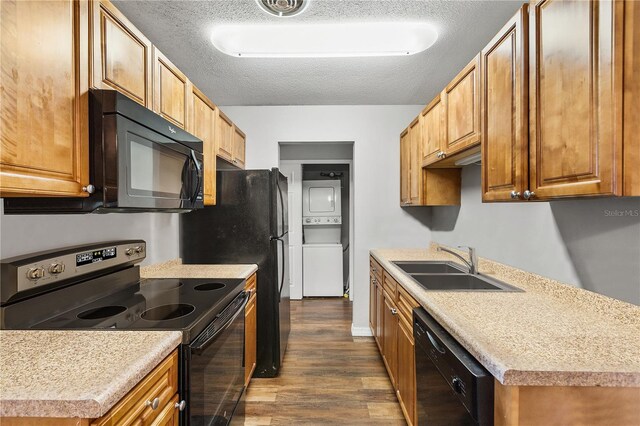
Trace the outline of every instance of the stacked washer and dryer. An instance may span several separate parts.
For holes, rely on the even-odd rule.
[[[343,247],[341,243],[342,216],[341,201],[341,180],[307,180],[302,182],[303,196],[303,233],[304,237],[303,252],[303,297],[320,297],[343,296]]]

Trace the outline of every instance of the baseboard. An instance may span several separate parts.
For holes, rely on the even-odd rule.
[[[369,327],[356,327],[352,324],[351,328],[351,332],[352,336],[357,337],[372,337],[373,335]]]

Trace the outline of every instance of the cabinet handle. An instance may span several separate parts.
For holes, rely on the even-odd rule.
[[[445,158],[447,154],[444,152],[441,153],[441,158]]]
[[[436,158],[441,158],[442,154],[442,151],[438,151],[436,155],[438,157]]]
[[[397,310],[396,308],[392,308],[391,311],[392,315],[397,315]]]
[[[152,410],[156,410],[159,407],[160,399],[158,396],[151,401],[147,401],[145,405],[148,406],[150,406]]]
[[[96,189],[94,185],[90,184],[86,185],[88,186],[83,186],[82,191],[87,193],[92,194],[94,193]]]
[[[511,199],[519,199],[521,195],[521,193],[520,192],[513,190],[515,191],[511,191],[510,195]]]
[[[534,198],[535,196],[535,192],[527,190],[525,190],[523,194],[524,199],[528,200]]]
[[[178,409],[178,411],[183,412],[186,407],[186,402],[185,400],[181,400],[183,401],[177,402],[175,403],[174,408]]]

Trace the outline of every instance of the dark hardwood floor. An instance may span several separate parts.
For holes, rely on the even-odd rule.
[[[354,425],[405,425],[400,408],[373,338],[367,337],[351,337],[352,305],[347,299],[328,299],[309,299],[291,302],[291,335],[280,376],[272,379],[252,379],[246,395],[246,425],[316,425],[331,424]]]

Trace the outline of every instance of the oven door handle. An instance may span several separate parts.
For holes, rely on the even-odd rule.
[[[240,314],[243,314],[249,299],[246,292],[243,291],[242,295],[243,299],[243,302],[224,324],[213,334],[208,338],[204,341],[200,343],[195,346],[191,346],[191,351],[197,354],[202,352],[211,344],[216,340],[218,336],[230,326]]]

